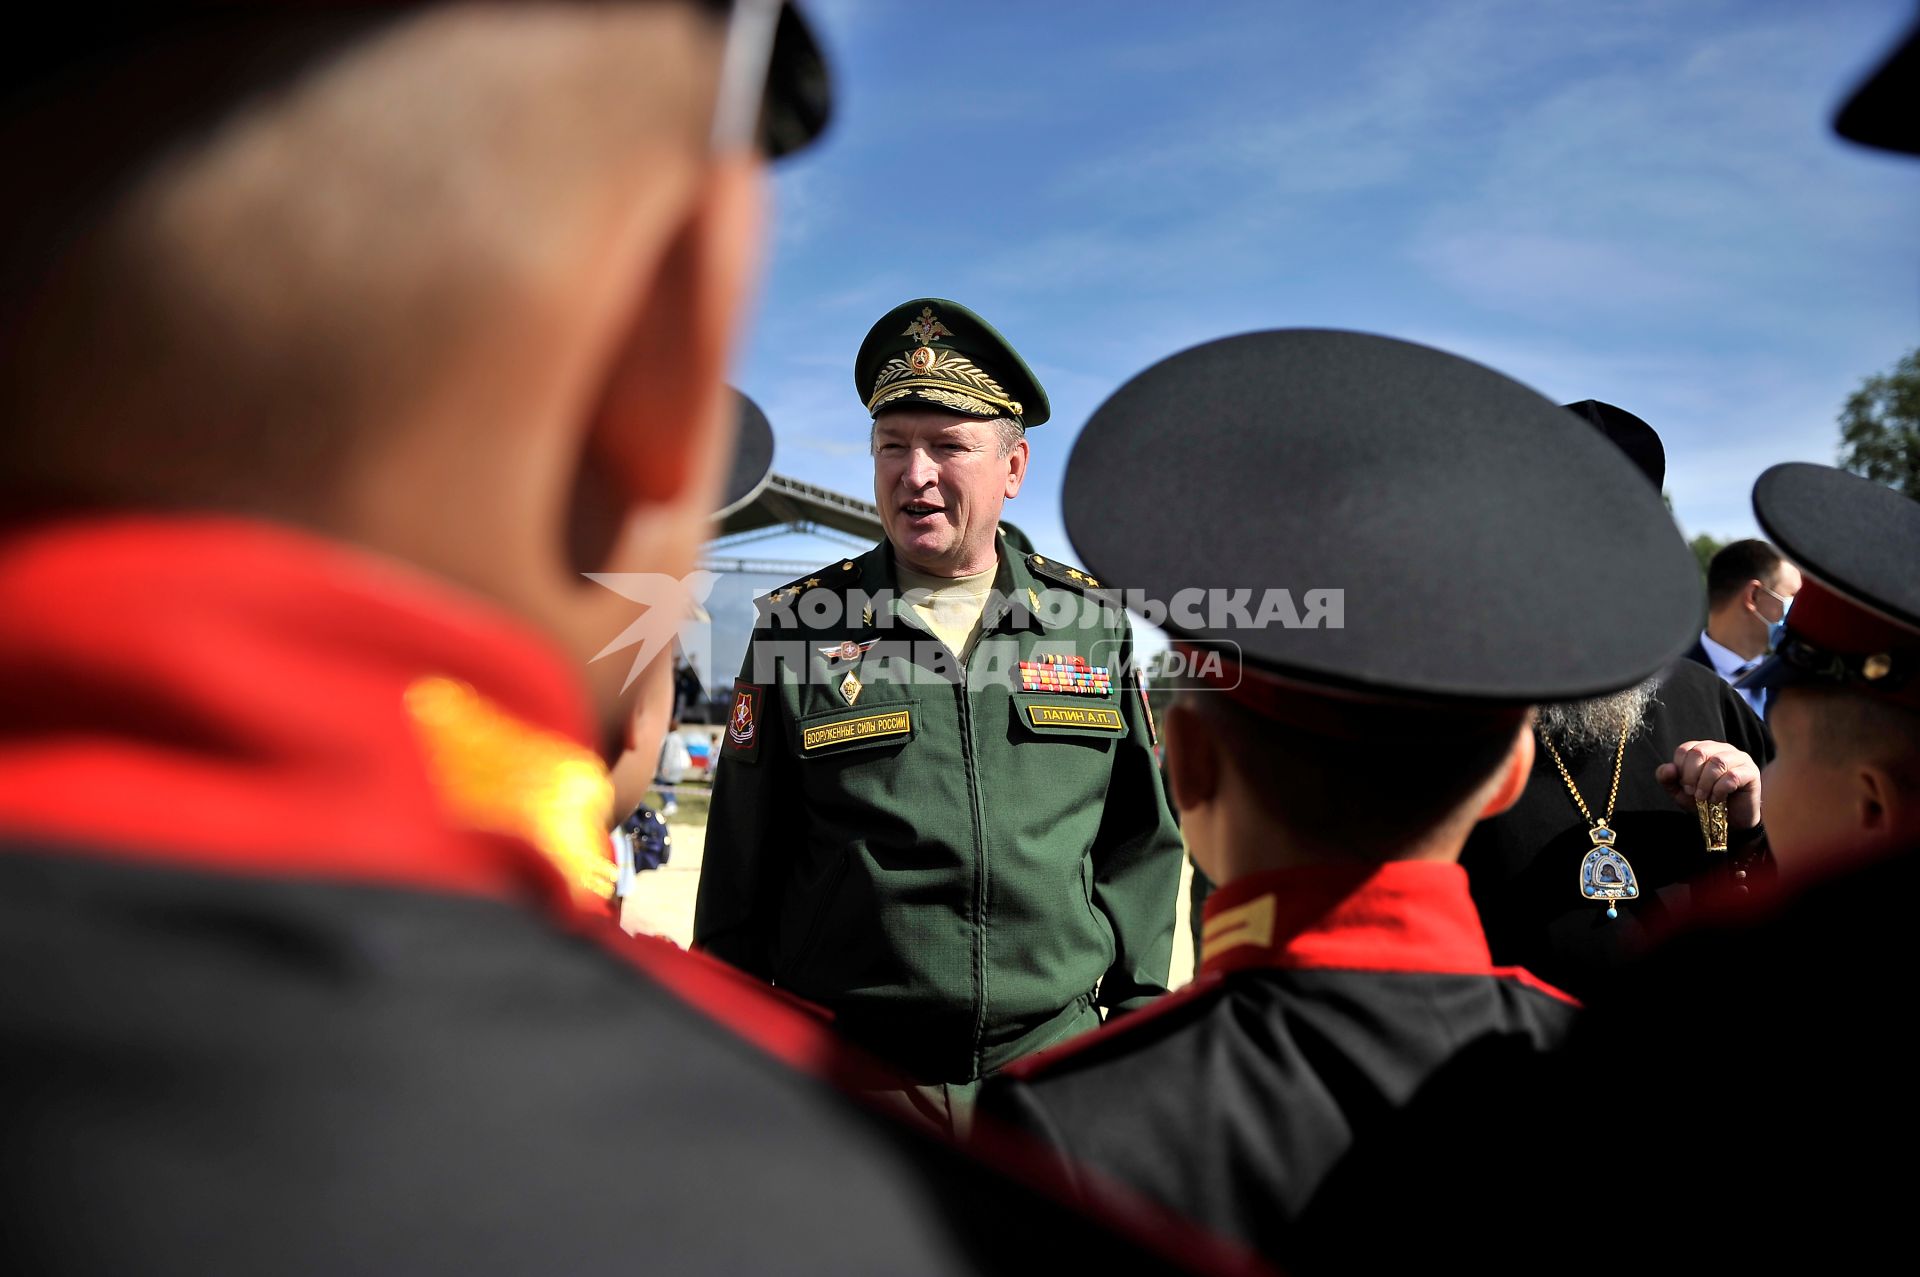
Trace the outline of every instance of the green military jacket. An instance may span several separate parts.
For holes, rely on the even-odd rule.
[[[890,546],[830,565],[763,598],[717,768],[696,910],[695,945],[833,1011],[842,1030],[924,1082],[968,1081],[1090,1023],[1089,1006],[1128,1010],[1166,991],[1182,846],[1155,763],[1152,718],[1132,676],[1132,635],[1124,610],[1085,573],[1010,549],[1002,538],[997,581],[965,668],[898,596]]]

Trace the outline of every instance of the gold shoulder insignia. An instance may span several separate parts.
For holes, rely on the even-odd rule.
[[[830,564],[806,574],[756,598],[754,602],[757,614],[764,620],[766,613],[772,609],[795,605],[807,591],[822,588],[840,588],[830,585],[825,575],[834,571],[834,565]],[[843,560],[838,569],[841,573],[854,571],[855,566],[853,560]]]
[[[1027,565],[1034,574],[1052,583],[1074,589],[1082,593],[1102,597],[1104,601],[1118,602],[1118,598],[1109,591],[1103,591],[1099,581],[1091,575],[1068,565],[1052,561],[1036,554],[1027,556]]]
[[[795,600],[806,591],[824,586],[823,574],[832,570],[832,564],[810,572],[771,591],[755,600],[756,606],[764,604],[777,605]],[[851,560],[841,564],[841,571],[851,571],[853,567]]]

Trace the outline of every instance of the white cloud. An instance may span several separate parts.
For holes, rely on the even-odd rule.
[[[1058,537],[1058,479],[1085,416],[1130,374],[1194,342],[1250,328],[1322,323],[1396,333],[1479,358],[1562,400],[1597,396],[1653,421],[1669,447],[1669,485],[1683,526],[1724,535],[1752,531],[1746,496],[1756,473],[1779,459],[1833,460],[1834,414],[1853,384],[1915,343],[1920,237],[1913,234],[1920,170],[1833,141],[1825,121],[1845,86],[1911,15],[1905,3],[1842,7],[1704,0],[1684,7],[1653,0],[1542,6],[1529,0],[1452,1],[1443,6],[1222,5],[1164,38],[1128,34],[1133,5],[1086,4],[1043,75],[977,104],[951,92],[929,116],[921,83],[957,84],[938,44],[916,44],[914,77],[901,72],[899,9],[829,8],[826,24],[857,23],[858,51],[895,78],[850,86],[839,136],[793,184],[800,229],[785,234],[749,385],[776,425],[782,471],[857,493],[865,491],[864,424],[849,377],[852,354],[872,317],[922,291],[968,300],[1017,340],[1051,392],[1056,420],[1034,432],[1034,483],[1008,513],[1038,539]],[[937,171],[926,145],[959,136],[986,148],[1003,136],[1005,167],[982,189],[900,179]],[[1007,5],[979,17],[1014,29],[1032,8]],[[1062,36],[1066,19],[1033,17],[1036,40]],[[997,113],[1032,118],[965,132]]]

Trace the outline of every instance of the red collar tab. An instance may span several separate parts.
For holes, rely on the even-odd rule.
[[[128,517],[31,525],[0,534],[0,796],[0,833],[77,851],[231,872],[382,882],[539,901],[563,912],[598,908],[611,854],[602,821],[612,793],[589,742],[590,719],[577,674],[547,642],[482,602],[409,567],[275,525],[235,519]]]
[[[1786,640],[1782,644],[1782,657],[1817,681],[1840,685],[1920,710],[1920,632],[1844,595],[1809,575],[1805,578],[1788,616]]]
[[[1496,974],[1464,869],[1454,862],[1394,861],[1381,864],[1308,866],[1249,875],[1220,887],[1207,898],[1204,911],[1202,972],[1211,975],[1252,968],[1325,969],[1462,974]]]

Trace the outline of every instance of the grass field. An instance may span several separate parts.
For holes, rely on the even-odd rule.
[[[710,790],[704,785],[681,784],[674,789],[678,809],[668,817],[670,827],[677,824],[704,826],[707,822],[710,802]],[[662,809],[664,801],[659,792],[650,792],[645,802],[657,811]]]

